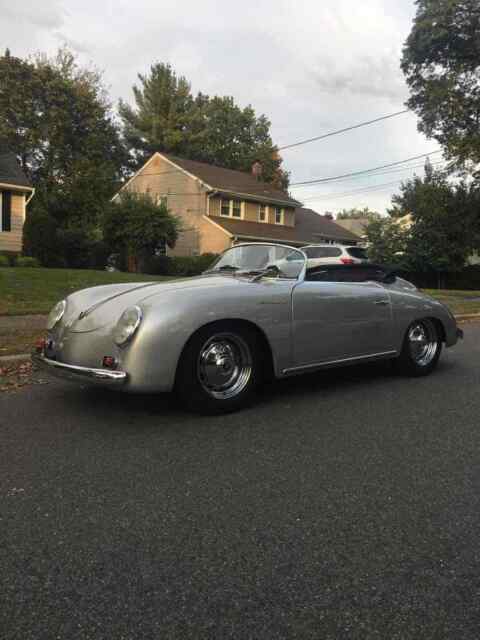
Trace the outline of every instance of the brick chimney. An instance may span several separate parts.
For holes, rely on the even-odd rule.
[[[253,164],[251,170],[252,175],[254,176],[257,181],[260,181],[262,177],[263,169],[261,162],[260,163],[257,159]]]

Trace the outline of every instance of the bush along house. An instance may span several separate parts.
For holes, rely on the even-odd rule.
[[[330,217],[320,215],[310,209],[304,208],[286,193],[259,179],[260,163],[255,163],[250,173],[227,169],[162,153],[155,153],[146,163],[122,188],[114,197],[113,201],[120,197],[123,189],[148,194],[157,201],[164,201],[172,214],[176,215],[182,221],[182,232],[174,249],[166,249],[166,254],[174,256],[193,256],[208,253],[220,253],[234,244],[244,242],[275,242],[297,247],[314,243],[335,243],[356,244],[361,240],[356,235],[334,223]]]
[[[0,254],[8,254],[15,255],[21,253],[22,249],[23,231],[27,206],[35,191],[21,168],[14,153],[0,150]]]

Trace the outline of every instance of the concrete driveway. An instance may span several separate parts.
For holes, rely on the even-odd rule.
[[[235,415],[217,418],[194,417],[173,406],[168,398],[138,398],[85,390],[56,381],[0,396],[0,634],[3,639],[37,639],[296,638],[462,639],[478,637],[480,592],[480,325],[465,325],[465,343],[446,353],[437,373],[428,379],[394,378],[384,366],[364,367],[293,379],[272,385],[256,407]]]

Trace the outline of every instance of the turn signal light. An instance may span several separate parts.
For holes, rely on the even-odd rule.
[[[45,350],[46,344],[46,339],[44,338],[39,338],[35,343],[35,349],[37,353],[41,353]]]

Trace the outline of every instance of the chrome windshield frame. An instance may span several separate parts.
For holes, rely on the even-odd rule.
[[[230,247],[220,254],[215,264],[219,262],[220,260],[227,252],[237,248],[252,246],[258,247],[259,246],[278,247],[297,252],[303,257],[303,264],[299,273],[295,278],[291,277],[273,276],[266,275],[263,277],[274,280],[285,280],[299,282],[304,281],[306,273],[308,258],[302,249],[297,247],[280,243],[266,242],[250,242],[246,243],[239,243]],[[203,273],[221,273],[220,271],[216,272],[215,269],[210,269]]]

